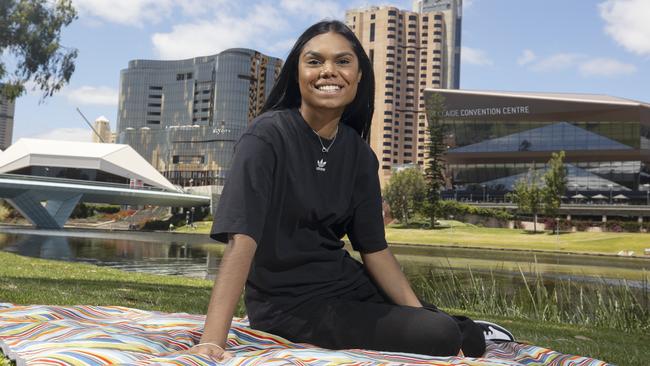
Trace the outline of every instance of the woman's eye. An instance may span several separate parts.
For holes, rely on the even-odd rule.
[[[349,64],[351,61],[348,59],[342,59],[337,62],[340,64]]]
[[[318,60],[312,59],[311,60],[307,60],[307,64],[312,65],[318,65],[320,62]]]

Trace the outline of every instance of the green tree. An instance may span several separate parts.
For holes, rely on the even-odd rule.
[[[391,214],[398,219],[401,223],[408,224],[411,217],[424,197],[425,193],[425,183],[423,175],[418,168],[410,168],[399,171],[394,171],[384,190],[383,196],[390,207]]]
[[[551,158],[547,164],[548,169],[544,175],[544,211],[546,215],[552,216],[556,215],[561,205],[561,197],[566,193],[567,179],[567,170],[564,164],[565,152],[561,151],[558,153],[553,153]]]
[[[74,62],[78,53],[77,49],[67,48],[60,44],[60,37],[62,28],[70,24],[76,17],[76,12],[70,0],[0,0],[0,53],[2,57],[0,61],[0,92],[12,100],[24,93],[26,83],[31,80],[43,93],[43,99],[52,95],[63,87],[69,80],[75,68]],[[15,64],[14,70],[8,71],[5,57],[9,59],[11,64]]]
[[[444,157],[446,150],[446,145],[444,141],[444,128],[442,118],[445,110],[444,101],[444,97],[438,93],[434,93],[431,97],[427,98],[426,103],[429,136],[428,147],[428,158],[425,169],[425,178],[427,186],[425,199],[420,206],[420,211],[425,217],[429,218],[432,227],[435,227],[436,217],[441,216],[440,197],[440,192],[444,186],[444,171],[446,164]]]
[[[538,217],[538,215],[543,206],[544,193],[544,189],[541,185],[541,178],[539,173],[532,168],[531,168],[528,173],[514,184],[513,190],[509,195],[511,200],[516,203],[520,212],[533,214],[534,220],[534,232],[536,232]]]

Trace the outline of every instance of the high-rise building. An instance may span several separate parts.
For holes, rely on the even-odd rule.
[[[95,121],[93,126],[94,130],[92,133],[92,141],[96,143],[115,143],[115,138],[113,133],[111,133],[110,124],[109,120],[103,116],[99,116]]]
[[[372,7],[346,11],[346,23],[357,35],[373,64],[376,84],[375,97],[375,108],[370,136],[371,140],[370,145],[380,161],[380,179],[383,185],[390,176],[393,169],[412,164],[423,165],[427,156],[426,138],[427,134],[426,114],[423,89],[428,88],[444,88],[454,77],[447,61],[447,34],[454,31],[447,22],[445,11],[419,12],[407,11],[388,6]]]
[[[15,102],[4,96],[0,93],[0,150],[5,150],[10,146],[12,142],[13,126],[14,120]]]
[[[438,12],[442,14],[444,21],[444,26],[445,30],[444,34],[445,52],[444,56],[443,67],[448,75],[442,85],[442,88],[451,89],[458,89],[460,85],[461,40],[462,26],[462,0],[413,0],[413,10],[420,13]]]
[[[172,61],[138,60],[129,61],[129,67],[121,72],[117,134],[119,143],[129,144],[173,183],[185,186],[220,185],[229,170],[234,144],[254,117],[258,115],[281,69],[282,61],[249,49],[229,49],[215,55]]]

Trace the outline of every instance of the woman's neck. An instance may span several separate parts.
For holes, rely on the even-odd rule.
[[[299,110],[303,118],[312,129],[321,137],[327,139],[332,139],[336,133],[337,129],[342,113],[342,111],[334,110],[317,111],[313,109],[302,106]]]

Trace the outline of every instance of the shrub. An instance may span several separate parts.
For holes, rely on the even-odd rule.
[[[119,207],[121,206],[113,205],[95,205],[97,206],[93,206],[93,207],[95,211],[107,214],[114,214],[119,212],[121,208]]]

